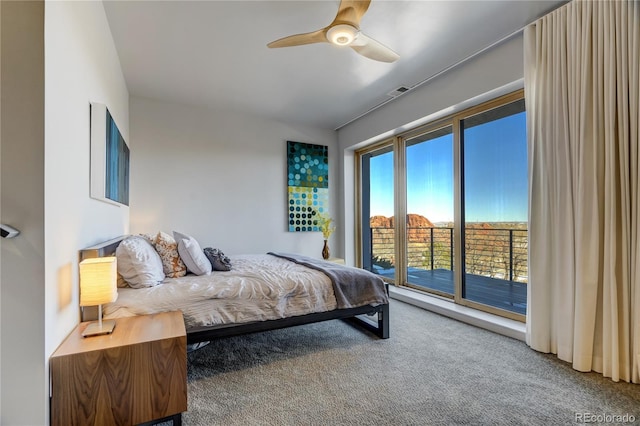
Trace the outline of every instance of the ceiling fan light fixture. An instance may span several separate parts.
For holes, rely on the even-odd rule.
[[[270,48],[275,48],[297,46],[318,43],[330,43],[340,47],[348,47],[360,55],[373,60],[388,63],[396,61],[399,57],[397,53],[375,40],[360,31],[360,21],[367,10],[372,0],[340,0],[340,4],[335,18],[328,26],[312,32],[291,35],[266,44]]]
[[[351,25],[345,24],[340,24],[332,27],[328,30],[326,34],[328,41],[336,45],[343,46],[347,46],[353,42],[359,34],[359,30]]]

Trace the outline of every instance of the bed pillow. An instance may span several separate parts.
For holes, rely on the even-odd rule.
[[[223,252],[218,249],[214,249],[210,247],[204,248],[204,253],[207,258],[210,262],[214,271],[227,271],[231,270],[231,263],[229,257],[225,256]]]
[[[170,278],[177,278],[186,275],[187,269],[178,252],[178,245],[175,239],[170,235],[160,231],[154,238],[154,244],[153,244],[161,259],[165,275]]]
[[[145,238],[138,236],[131,236],[122,241],[118,246],[116,250],[117,266],[117,270],[131,288],[137,288],[152,287],[160,283],[165,277],[163,270],[161,259],[153,246]]]
[[[155,245],[156,239],[156,235],[144,233],[140,233],[140,234],[136,235],[143,238],[153,245]]]
[[[174,231],[173,233],[178,246],[178,251],[181,258],[189,271],[196,275],[203,275],[210,274],[212,270],[211,264],[204,254],[202,249],[194,237]]]
[[[125,288],[130,287],[126,280],[124,280],[124,279],[120,273],[117,273],[117,287],[120,288]]]

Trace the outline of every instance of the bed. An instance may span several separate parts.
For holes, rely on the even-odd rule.
[[[378,276],[359,269],[286,253],[269,253],[231,256],[231,271],[217,271],[201,275],[188,274],[177,278],[166,278],[158,285],[147,288],[119,288],[117,301],[103,306],[104,318],[117,318],[176,310],[182,310],[187,331],[187,343],[193,344],[223,337],[269,330],[335,319],[344,319],[355,323],[383,339],[389,338],[389,310],[387,285]],[[79,251],[81,261],[88,258],[114,256],[119,245],[127,237],[123,236]],[[82,313],[82,320],[94,319],[97,313],[85,309]]]

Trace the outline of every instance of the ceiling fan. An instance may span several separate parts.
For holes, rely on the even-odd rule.
[[[359,25],[361,19],[369,7],[371,0],[341,0],[336,17],[330,25],[317,31],[289,36],[279,39],[268,44],[268,48],[277,48],[325,42],[329,42],[339,46],[349,46],[358,53],[373,60],[385,62],[393,62],[400,58],[398,54],[389,48],[362,33]]]

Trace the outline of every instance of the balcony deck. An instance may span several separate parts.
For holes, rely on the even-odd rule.
[[[466,299],[476,302],[525,315],[526,314],[527,284],[523,283],[471,274],[466,274]],[[412,267],[408,268],[408,282],[415,286],[431,289],[450,294],[454,293],[454,282],[453,271],[445,269],[428,270]],[[395,273],[394,269],[381,269],[376,271],[379,275],[393,279]]]

